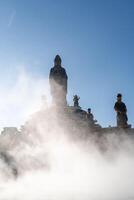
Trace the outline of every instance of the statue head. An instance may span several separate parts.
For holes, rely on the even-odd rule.
[[[61,63],[62,61],[60,56],[58,55],[57,54],[54,60],[54,64],[55,66],[60,65],[61,65]]]
[[[91,108],[88,108],[88,113],[91,113]]]
[[[119,93],[117,95],[117,101],[120,102],[122,101],[122,95],[123,94]]]

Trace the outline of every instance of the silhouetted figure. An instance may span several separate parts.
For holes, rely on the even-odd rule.
[[[92,122],[94,122],[94,117],[92,113],[91,114],[91,110],[92,109],[88,108],[87,116],[88,117],[86,118]]]
[[[59,55],[56,55],[55,59],[54,60],[54,66],[55,67],[51,68],[49,78],[51,92],[53,103],[55,103],[57,105],[67,105],[66,94],[67,96],[67,82],[68,78],[66,72],[66,71],[61,65],[62,60],[61,59]]]
[[[81,98],[76,95],[74,95],[73,99],[74,103],[74,107],[79,107],[79,99]]]
[[[125,128],[128,127],[127,121],[128,121],[127,113],[127,109],[125,103],[122,102],[122,94],[118,94],[117,97],[117,101],[114,106],[114,108],[117,113],[117,127]]]

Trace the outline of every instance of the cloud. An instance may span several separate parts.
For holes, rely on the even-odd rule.
[[[13,85],[9,86],[0,86],[1,93],[0,104],[0,126],[1,128],[5,126],[17,126],[17,127],[23,124],[30,114],[31,114],[37,110],[38,110],[41,104],[41,98],[44,94],[47,98],[49,95],[49,88],[48,82],[46,79],[36,78],[31,76],[24,70],[20,72],[18,72],[18,74],[17,79]]]
[[[10,16],[8,23],[7,27],[8,26],[9,29],[12,25],[16,14],[16,11],[13,11]]]
[[[130,137],[122,133],[122,135],[112,133],[104,137],[96,137],[97,135],[88,136],[82,139],[80,136],[79,129],[73,132],[69,132],[65,127],[67,120],[64,124],[64,115],[62,115],[62,119],[60,119],[61,113],[56,111],[53,106],[51,107],[43,111],[39,112],[32,118],[27,127],[29,132],[23,133],[23,137],[15,135],[5,136],[0,138],[0,146],[3,151],[6,147],[6,154],[7,152],[11,155],[18,170],[18,178],[14,179],[11,175],[11,165],[8,165],[0,158],[0,200],[56,200],[108,200],[127,200],[134,199],[134,190],[133,192],[134,178],[133,172],[134,164],[134,143]],[[108,149],[104,151],[97,147],[103,144]],[[75,124],[70,124],[71,128]],[[76,137],[73,137],[74,133]]]
[[[52,105],[39,110],[35,108],[38,108],[41,94],[45,94],[48,100],[49,94],[48,79],[42,79],[31,76],[24,70],[18,74],[18,78],[16,82],[13,86],[0,88],[1,93],[0,104],[0,123],[17,124],[26,120],[30,113],[35,112],[25,124],[22,134],[8,134],[0,136],[0,200],[75,200],[127,200],[134,199],[134,192],[133,188],[134,182],[134,175],[133,171],[134,167],[134,146],[133,135],[127,135],[124,133],[117,134],[113,133],[105,135],[98,135],[90,132],[79,123],[70,112],[65,112],[60,108]],[[18,177],[14,178],[14,169],[17,169]],[[88,133],[83,137],[84,132]]]

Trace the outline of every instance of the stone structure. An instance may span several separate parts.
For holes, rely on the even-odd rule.
[[[16,127],[4,127],[2,131],[1,130],[1,134],[19,134],[20,133]]]

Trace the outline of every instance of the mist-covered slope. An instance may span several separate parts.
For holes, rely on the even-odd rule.
[[[48,199],[57,200],[63,199],[68,200],[85,200],[92,199],[98,200],[111,199],[113,200],[118,199],[133,199],[134,197],[133,187],[134,181],[133,171],[134,165],[134,141],[133,136],[128,134],[124,131],[111,131],[107,134],[102,131],[92,131],[88,126],[88,122],[80,120],[79,116],[73,113],[69,110],[63,110],[53,107],[36,112],[26,123],[19,134],[1,135],[0,138],[0,148],[1,152],[0,163],[0,200],[50,200]]]

